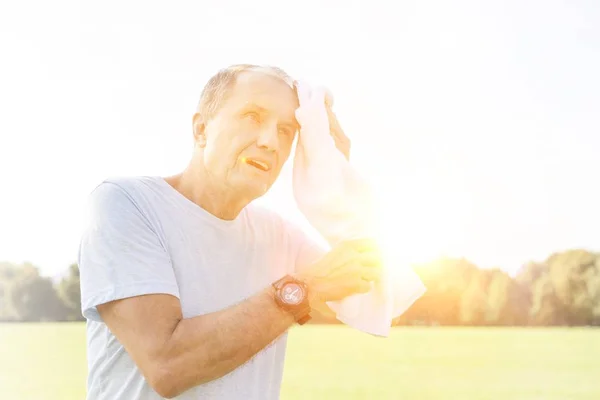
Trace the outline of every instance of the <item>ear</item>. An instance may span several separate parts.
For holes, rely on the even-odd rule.
[[[202,148],[206,146],[206,137],[205,132],[206,124],[202,117],[199,113],[195,113],[193,117],[193,128],[194,144]]]

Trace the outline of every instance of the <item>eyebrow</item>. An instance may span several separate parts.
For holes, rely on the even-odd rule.
[[[268,110],[266,108],[262,107],[255,103],[248,102],[244,105],[244,109],[252,108],[264,113],[268,112]]]

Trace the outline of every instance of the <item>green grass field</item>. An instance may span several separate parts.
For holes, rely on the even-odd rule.
[[[433,328],[396,328],[389,339],[375,338],[341,326],[321,326],[309,325],[291,330],[282,394],[282,400],[311,399],[404,399],[517,400],[521,399],[566,400],[600,399],[600,330],[585,329]],[[0,400],[59,400],[84,399],[86,371],[84,325],[80,323],[68,324],[0,324]]]

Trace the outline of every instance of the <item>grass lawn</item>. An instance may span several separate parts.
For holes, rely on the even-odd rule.
[[[600,399],[600,329],[440,328],[396,328],[389,339],[376,338],[341,326],[320,326],[311,325],[291,329],[282,394],[282,400],[311,399],[404,399],[517,400],[521,399],[566,400]],[[85,326],[81,323],[57,324],[0,324],[0,400],[65,400],[85,398],[86,360],[85,355]]]

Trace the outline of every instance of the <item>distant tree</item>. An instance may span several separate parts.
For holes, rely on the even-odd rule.
[[[10,297],[11,295],[11,287],[14,281],[22,274],[35,268],[32,264],[28,263],[16,264],[5,262],[0,262],[0,321],[17,321],[19,317],[14,307]]]
[[[589,286],[590,284],[590,292],[591,296],[595,299],[592,310],[592,314],[593,316],[592,321],[592,325],[596,326],[600,326],[600,274],[596,274],[594,278],[590,279]],[[600,261],[600,258],[598,258],[597,263],[597,268],[600,268],[598,265],[598,261]]]
[[[73,264],[69,266],[67,275],[61,280],[57,286],[57,293],[65,308],[66,314],[66,320],[73,321],[82,321],[84,319],[81,313],[81,302],[80,279],[80,272],[77,264]]]
[[[595,325],[600,326],[600,255],[586,250],[575,249],[550,255],[545,261],[525,263],[514,279],[500,269],[481,269],[464,258],[442,258],[426,264],[413,266],[427,288],[426,293],[420,298],[401,316],[394,320],[393,324],[458,325]],[[40,276],[38,269],[30,263],[16,264],[0,262],[0,321],[68,321],[83,320],[81,313],[80,276],[77,264],[70,265],[65,275],[55,286],[49,278]],[[322,316],[315,312],[311,323],[341,323],[331,316]]]
[[[533,285],[532,292],[533,294],[530,312],[530,323],[534,325],[542,326],[565,325],[565,310],[562,303],[556,294],[554,286],[549,275],[542,275]]]
[[[32,266],[27,266],[22,268],[18,275],[12,282],[9,287],[9,299],[16,314],[17,319],[21,321],[51,321],[62,320],[64,316],[64,309],[50,279],[40,276],[38,269]]]
[[[461,295],[460,310],[460,320],[461,324],[470,325],[482,325],[485,321],[486,314],[489,308],[487,290],[489,279],[487,275],[484,271],[480,271],[472,277],[466,289]]]
[[[20,267],[25,267],[31,264],[18,265],[6,262],[0,262],[0,281],[9,281],[19,274]]]
[[[0,321],[11,321],[16,319],[16,315],[9,300],[9,287],[14,277],[17,273],[17,266],[10,263],[2,262],[4,263],[0,263]]]
[[[477,267],[466,259],[442,258],[433,262],[414,266],[414,270],[422,280],[427,289],[426,293],[400,318],[395,319],[397,324],[424,324],[457,325],[461,323],[461,299],[471,280],[479,271]]]
[[[539,293],[537,296],[537,300],[535,300],[536,296],[533,291],[536,287],[536,282],[548,275],[548,266],[543,262],[535,262],[531,261],[523,265],[516,275],[515,280],[516,284],[518,285],[523,296],[522,302],[522,307],[526,314],[526,324],[538,325],[536,313],[533,309],[534,305],[534,299],[537,303],[535,304],[536,309],[540,309],[539,303],[542,297]]]
[[[491,270],[491,276],[486,293],[488,301],[487,302],[488,307],[484,316],[484,323],[487,325],[506,325],[513,326],[526,324],[528,319],[528,311],[530,307],[528,296],[528,292],[518,283],[505,272],[499,269]]]
[[[527,287],[532,287],[535,282],[544,275],[548,273],[548,267],[545,263],[533,262],[529,262],[524,265],[521,268],[518,272],[515,278],[516,282]]]
[[[569,325],[590,325],[594,322],[595,307],[598,301],[595,285],[596,279],[600,273],[597,265],[598,255],[585,250],[578,249],[552,254],[546,262],[549,267],[549,275],[551,283],[554,289],[554,293],[563,310],[564,322]]]

